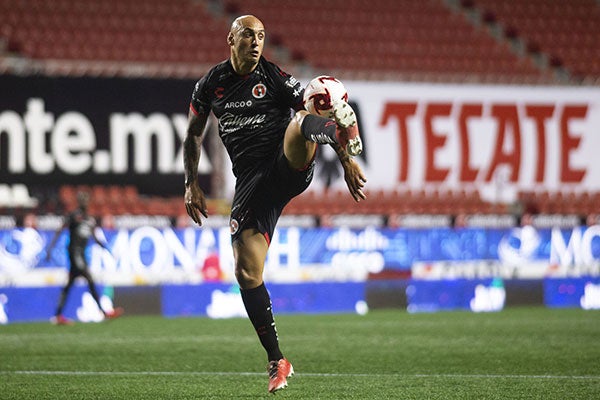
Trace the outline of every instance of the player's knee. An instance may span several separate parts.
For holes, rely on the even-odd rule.
[[[303,120],[304,120],[304,116],[301,112],[297,112],[290,121],[285,131],[285,139],[288,143],[296,141],[302,137],[301,129]]]
[[[296,113],[290,122],[288,126],[288,130],[290,130],[299,135],[301,135],[302,124],[303,124],[305,117],[309,114],[306,110],[301,110],[296,112]]]
[[[261,274],[255,273],[254,268],[248,268],[244,266],[236,265],[235,272],[235,276],[240,288],[245,289],[250,289],[259,286],[262,282],[262,278]]]

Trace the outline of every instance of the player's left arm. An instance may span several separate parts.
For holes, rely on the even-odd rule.
[[[362,200],[366,200],[366,196],[362,190],[367,180],[359,164],[347,153],[343,147],[336,143],[331,145],[337,155],[344,170],[344,178],[350,192],[355,201],[359,202]]]
[[[99,239],[97,232],[97,228],[98,229],[100,228],[96,225],[95,225],[92,231],[92,236],[95,242],[103,248],[107,250],[109,250],[109,249],[106,243]]]

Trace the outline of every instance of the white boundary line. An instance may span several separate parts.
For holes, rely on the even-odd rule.
[[[385,376],[387,377],[410,378],[438,378],[483,379],[527,379],[550,380],[600,380],[600,375],[527,375],[509,374],[505,375],[499,374],[404,374],[348,373],[301,373],[298,375],[309,377],[377,377]],[[182,371],[63,371],[41,370],[19,370],[15,371],[0,371],[0,375],[39,375],[92,376],[192,376],[259,376],[266,375],[266,373],[252,372],[226,372],[192,371],[188,372]]]

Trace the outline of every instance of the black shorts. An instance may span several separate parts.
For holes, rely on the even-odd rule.
[[[256,229],[265,236],[266,240],[270,243],[275,227],[284,207],[291,199],[304,191],[312,181],[315,163],[313,159],[306,169],[296,170],[291,168],[282,150],[280,150],[277,158],[272,164],[260,167],[254,172],[245,177],[238,178],[233,201],[230,222],[230,227],[232,242],[236,241],[243,230],[250,229]]]
[[[87,270],[88,266],[87,261],[85,258],[85,249],[77,248],[69,249],[70,270],[69,271],[70,275],[74,277],[81,276],[87,276]]]

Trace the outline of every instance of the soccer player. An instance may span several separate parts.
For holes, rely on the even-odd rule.
[[[243,15],[234,20],[227,38],[231,57],[212,68],[195,86],[190,104],[188,126],[184,144],[185,190],[184,200],[187,212],[194,222],[201,225],[201,215],[208,218],[205,196],[198,183],[197,173],[204,130],[210,111],[218,118],[219,135],[230,157],[236,182],[230,220],[230,226],[235,265],[235,274],[247,313],[267,354],[269,382],[268,391],[272,393],[287,386],[287,378],[293,374],[293,368],[280,349],[269,294],[263,281],[263,271],[269,245],[276,224],[285,205],[293,198],[305,190],[312,180],[317,143],[328,144],[334,148],[343,167],[345,180],[352,197],[357,202],[367,198],[362,190],[366,180],[360,167],[351,157],[363,151],[355,114],[346,102],[335,104],[335,121],[310,114],[303,109],[303,89],[299,81],[262,56],[265,39],[265,27],[259,19],[251,15]]]
[[[95,233],[96,223],[95,219],[88,214],[89,194],[85,192],[79,192],[77,196],[78,208],[68,215],[63,225],[55,233],[47,249],[47,260],[50,260],[51,252],[63,229],[68,228],[69,232],[69,238],[68,251],[70,263],[69,278],[67,284],[63,288],[55,315],[51,321],[59,325],[69,325],[74,323],[62,314],[69,293],[74,283],[76,278],[81,277],[87,279],[89,291],[106,318],[111,319],[116,318],[122,315],[124,311],[120,307],[113,310],[104,310],[102,306],[91,274],[88,269],[88,264],[84,254],[90,237],[103,248],[107,249],[106,245],[99,240]]]

